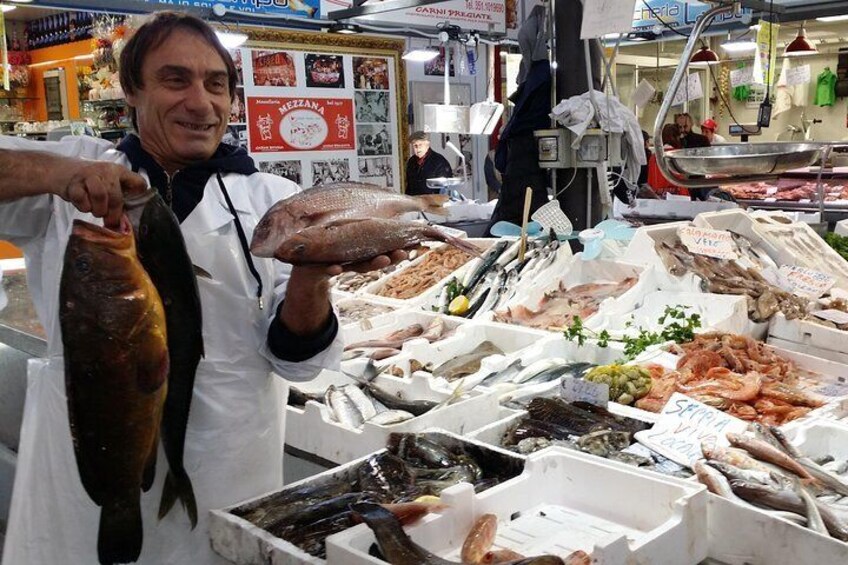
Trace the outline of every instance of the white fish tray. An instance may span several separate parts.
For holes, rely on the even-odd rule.
[[[626,213],[628,217],[658,217],[672,219],[691,219],[700,213],[735,208],[739,207],[736,203],[727,201],[712,202],[684,200],[642,199],[637,198],[633,208],[628,209]]]
[[[392,301],[398,304],[415,305],[419,305],[422,301],[428,290],[425,290],[417,296],[409,299],[400,299],[382,296],[377,293],[391,280],[424,261],[429,254],[429,253],[415,259],[405,266],[374,282],[364,287],[360,292],[362,296],[379,298],[383,300],[387,300]],[[464,240],[476,244],[483,252],[499,240],[491,238],[469,238]],[[452,274],[450,274],[439,281],[432,286],[440,286],[442,282],[448,280]],[[441,244],[433,250],[435,251],[449,246],[446,244]]]
[[[792,222],[780,213],[770,213],[759,211],[750,214],[742,210],[728,210],[720,212],[701,214],[694,220],[697,226],[718,229],[731,229],[760,244],[777,264],[798,265],[829,274],[837,279],[837,286],[848,290],[848,262],[825,242],[806,222]],[[814,241],[815,251],[801,252],[791,249],[776,233],[788,230],[794,232],[798,238],[803,236],[805,240]]]
[[[337,296],[338,291],[334,291],[331,295],[331,300],[337,315],[340,307],[347,305],[364,304],[384,306],[391,309],[389,311],[360,320],[343,323],[340,318],[340,327],[343,328],[350,326],[356,326],[360,324],[365,320],[378,316],[384,315],[390,312],[402,309],[403,305],[393,300],[376,297],[366,297],[348,294],[346,297],[341,293]]]
[[[841,220],[836,223],[834,231],[837,235],[848,236],[848,219],[844,220]]]
[[[815,348],[815,355],[828,359],[844,363],[848,361],[848,332],[834,328],[828,327],[804,320],[787,320],[782,313],[778,313],[771,320],[769,331],[769,337],[796,344],[793,348],[805,352],[807,347]]]
[[[848,563],[848,544],[817,533],[807,528],[768,515],[753,508],[710,494],[707,509],[708,520],[709,556],[731,565],[766,565],[837,564]],[[813,419],[785,427],[787,435],[806,455],[817,457],[829,454],[837,458],[848,458],[848,427],[825,421]]]
[[[324,404],[309,400],[303,408],[287,406],[286,445],[337,464],[346,463],[383,447],[391,432],[417,432],[433,427],[438,427],[461,435],[490,423],[498,414],[498,399],[491,391],[480,389],[468,391],[464,397],[450,405],[397,424],[383,426],[365,422],[360,429],[350,429],[333,420],[329,410]],[[432,379],[419,375],[414,375],[407,381],[380,375],[373,382],[389,392],[407,399],[442,401],[451,393],[435,389]]]
[[[379,339],[394,331],[405,328],[417,323],[422,325],[425,330],[432,321],[440,317],[445,321],[445,332],[452,332],[465,321],[459,318],[438,315],[417,310],[402,309],[348,325],[342,328],[342,339],[346,345],[373,339]],[[402,348],[407,348],[409,344],[417,342],[428,345],[429,341],[422,338],[416,338],[404,344]],[[359,363],[350,364],[358,359],[343,361],[341,365],[343,370],[353,366],[359,366]],[[380,364],[387,362],[393,358],[388,358]]]
[[[640,326],[653,332],[662,328],[657,321],[662,317],[666,307],[684,306],[687,315],[696,314],[700,315],[702,328],[698,331],[709,331],[713,330],[740,333],[744,333],[748,326],[747,303],[743,296],[687,292],[655,291],[647,294],[635,309],[626,313],[606,314],[593,317],[585,325],[595,331],[607,330],[613,336],[633,335]],[[631,321],[631,328],[625,325]]]
[[[518,283],[516,294],[520,293],[521,289],[529,287],[536,280],[550,280],[566,270],[574,256],[567,242],[561,242],[554,259],[548,266],[540,270],[533,269],[532,271],[524,272]],[[467,264],[456,271],[449,277],[427,291],[421,296],[420,306],[427,311],[440,308],[439,297],[444,286],[454,277],[462,280],[468,273],[469,265]],[[491,312],[480,315],[477,320],[491,321],[492,317]]]
[[[699,485],[636,471],[623,464],[557,448],[529,456],[522,476],[477,495],[469,485],[458,485],[443,492],[441,499],[451,507],[439,515],[432,515],[406,530],[414,541],[439,556],[456,561],[465,538],[475,520],[485,513],[495,514],[500,521],[495,544],[496,548],[508,548],[528,556],[553,553],[564,557],[578,549],[592,554],[593,563],[605,565],[636,564],[670,565],[697,564],[707,556],[706,523],[706,491]],[[375,539],[370,529],[362,524],[328,538],[327,550],[329,560],[347,565],[384,563],[367,554]]]
[[[275,494],[307,486],[317,486],[337,480],[349,480],[354,469],[369,458],[386,450],[382,448],[342,465],[286,486],[278,491],[269,492],[226,508],[210,510],[209,533],[213,550],[238,565],[312,565],[328,563],[342,565],[346,562],[335,559],[321,559],[306,553],[296,546],[256,526],[250,522],[231,513],[233,509],[258,501]],[[467,445],[474,445],[505,458],[513,460],[518,468],[524,467],[524,459],[511,452],[439,430],[433,430],[447,437]],[[511,479],[507,484],[518,479]]]

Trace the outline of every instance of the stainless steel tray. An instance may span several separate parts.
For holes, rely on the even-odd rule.
[[[820,157],[823,146],[816,143],[774,142],[772,143],[747,143],[725,144],[708,147],[673,150],[665,152],[665,157],[668,163],[679,172],[690,175],[727,176],[778,175],[789,170],[810,166]]]

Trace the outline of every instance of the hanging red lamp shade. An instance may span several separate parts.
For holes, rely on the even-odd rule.
[[[716,52],[706,46],[702,46],[690,59],[690,64],[695,65],[708,65],[717,64],[720,62],[720,58]]]
[[[799,56],[815,54],[818,52],[814,44],[807,39],[805,28],[801,27],[795,39],[787,45],[784,54],[786,56]]]

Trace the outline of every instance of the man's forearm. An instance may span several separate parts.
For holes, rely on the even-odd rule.
[[[84,162],[43,152],[32,151],[0,149],[0,201],[12,200],[23,197],[47,193],[58,193],[67,186],[68,181]]]
[[[291,332],[300,336],[312,336],[324,328],[332,311],[329,298],[329,279],[322,274],[312,273],[309,268],[301,269],[294,267],[287,288],[285,300],[282,305],[279,314],[280,319]]]

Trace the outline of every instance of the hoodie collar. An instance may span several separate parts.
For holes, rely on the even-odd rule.
[[[210,176],[217,174],[236,173],[250,176],[257,171],[254,161],[243,148],[221,143],[209,159],[189,165],[173,174],[170,178],[156,160],[142,148],[140,139],[134,134],[129,134],[118,144],[117,149],[126,155],[134,171],[144,170],[150,180],[151,186],[155,186],[163,197],[171,206],[179,221],[183,222],[203,198],[204,190]]]

